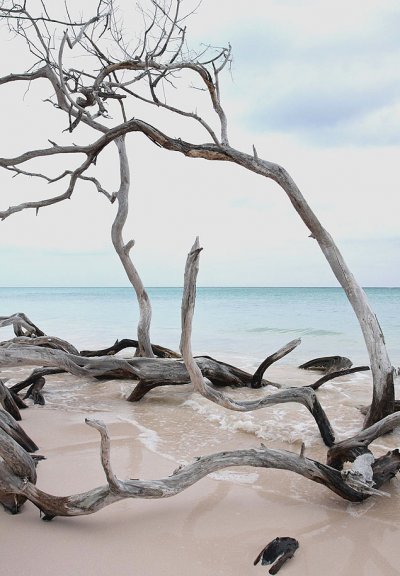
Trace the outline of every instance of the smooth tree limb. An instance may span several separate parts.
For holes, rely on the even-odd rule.
[[[194,314],[196,291],[196,282],[199,266],[199,258],[201,250],[198,237],[190,251],[187,258],[184,277],[184,290],[182,300],[182,332],[180,348],[186,367],[195,390],[211,401],[230,410],[245,412],[260,409],[270,405],[291,402],[298,402],[305,406],[314,418],[318,426],[323,440],[327,446],[331,446],[335,440],[334,433],[328,419],[313,390],[304,387],[281,390],[270,396],[266,396],[258,400],[238,401],[209,386],[205,381],[202,373],[192,354],[191,343],[192,324]],[[291,343],[284,348],[285,354],[293,349],[299,342]],[[265,365],[264,361],[261,369],[257,375],[257,380]],[[279,350],[276,356],[280,357],[284,355]]]
[[[0,316],[0,328],[8,326],[13,326],[14,333],[17,337],[24,336],[33,336],[37,337],[41,336],[45,336],[44,332],[39,328],[23,313],[16,313],[9,316]]]
[[[250,155],[229,145],[228,123],[221,99],[220,73],[231,63],[231,46],[212,53],[208,51],[194,54],[187,49],[187,31],[181,24],[184,18],[181,14],[182,2],[178,0],[170,4],[154,1],[152,15],[146,15],[144,29],[138,44],[132,45],[125,41],[121,23],[113,8],[111,0],[105,0],[96,11],[92,19],[88,18],[79,26],[70,18],[69,32],[64,31],[59,42],[52,42],[61,35],[55,33],[58,23],[64,20],[56,16],[43,23],[38,16],[29,14],[18,3],[10,2],[10,7],[0,6],[0,16],[26,40],[28,48],[36,59],[36,67],[29,73],[9,75],[0,79],[0,84],[48,79],[55,94],[53,104],[68,115],[70,132],[82,123],[103,134],[97,142],[87,146],[54,147],[44,150],[29,151],[15,158],[0,158],[0,167],[12,168],[31,159],[63,153],[72,154],[80,152],[86,155],[86,160],[71,173],[69,185],[65,193],[50,200],[43,200],[13,207],[0,213],[3,218],[22,209],[43,207],[70,197],[77,183],[96,160],[100,152],[111,142],[119,142],[130,132],[140,132],[161,148],[181,153],[188,157],[229,162],[276,182],[284,192],[308,230],[310,235],[318,244],[338,281],[344,290],[360,325],[369,356],[373,382],[372,402],[364,426],[369,426],[394,411],[394,372],[388,356],[382,331],[365,293],[351,272],[329,232],[324,228],[290,175],[281,165],[260,158],[255,149]],[[136,117],[135,104],[138,100],[149,106],[160,107],[200,124],[212,141],[199,144],[171,137],[149,123]],[[170,104],[173,85],[181,78],[185,82],[188,76],[198,81],[211,106],[217,128],[202,120],[198,114]],[[64,50],[66,45],[93,58],[83,71],[65,65]],[[108,128],[107,108],[116,104],[123,122]],[[124,247],[131,248],[129,241]],[[133,104],[129,110],[128,100]]]
[[[47,493],[36,487],[36,475],[34,459],[0,428],[0,501],[14,513],[18,512],[21,504],[27,499],[37,506],[44,515],[44,520],[50,520],[58,516],[68,517],[90,515],[116,502],[129,498],[157,499],[175,496],[208,475],[219,470],[230,467],[243,466],[291,471],[326,487],[341,497],[352,502],[360,502],[378,492],[365,484],[347,482],[347,476],[329,466],[289,451],[268,449],[264,445],[260,448],[216,453],[196,458],[194,462],[177,468],[170,476],[156,480],[119,480],[112,470],[110,455],[110,439],[105,425],[102,421],[86,419],[86,423],[100,432],[101,442],[100,454],[102,466],[106,476],[107,484],[79,494],[64,496],[55,496]],[[397,470],[400,466],[400,458],[397,458]],[[380,486],[379,478],[375,478],[376,484]],[[380,470],[385,477],[384,471]]]
[[[128,339],[123,338],[125,339],[118,340],[111,346],[103,349],[97,350],[81,350],[80,353],[81,356],[89,357],[93,357],[110,355],[114,355],[123,350],[129,348],[138,348],[138,340]],[[151,344],[154,356],[161,358],[181,358],[180,354],[168,348],[155,344]]]
[[[16,421],[21,421],[21,415],[17,404],[14,398],[12,393],[5,384],[2,379],[0,382],[0,403],[5,411],[9,413]]]
[[[11,386],[10,390],[15,393],[21,392],[25,388],[31,385],[44,376],[59,373],[65,371],[80,377],[97,378],[121,378],[139,380],[139,383],[128,399],[134,401],[141,399],[148,391],[158,386],[190,384],[190,378],[182,359],[165,357],[155,358],[117,358],[107,355],[103,356],[91,355],[75,355],[54,348],[8,343],[7,347],[0,346],[0,363],[3,367],[22,366],[42,366],[46,368],[37,368],[26,378],[20,382]],[[214,359],[208,356],[198,356],[195,360],[204,375],[216,386],[252,387],[253,375],[232,365]],[[272,385],[276,388],[281,385],[266,380],[262,380],[262,386]]]
[[[36,403],[44,404],[42,389],[45,383],[44,376],[65,371],[79,377],[95,379],[123,379],[140,380],[128,397],[127,401],[139,401],[151,390],[159,386],[188,384],[194,380],[188,369],[187,359],[161,358],[117,358],[108,356],[90,357],[71,354],[64,351],[51,348],[10,344],[6,347],[0,347],[0,364],[4,367],[37,365],[45,368],[36,369],[26,378],[8,388],[15,396],[25,388],[30,387],[25,397],[32,397]],[[295,402],[302,404],[311,413],[317,424],[324,442],[330,447],[334,442],[334,432],[314,390],[309,387],[300,387],[281,389],[277,392],[258,399],[239,402],[221,393],[204,382],[205,377],[215,386],[253,387],[254,376],[236,367],[206,356],[201,356],[190,359],[202,375],[200,384],[195,385],[195,389],[205,397],[229,409],[243,412],[255,410],[282,403]],[[267,363],[271,365],[271,358],[279,358],[295,346],[293,341],[269,357]],[[187,325],[182,334],[182,350],[187,354],[185,342],[188,336]],[[276,387],[281,385],[262,379],[262,386],[272,385]],[[186,315],[185,303],[182,309],[183,319]],[[264,372],[266,365],[266,360],[260,364]],[[255,373],[259,379],[260,368]]]
[[[118,205],[118,210],[113,223],[111,231],[111,236],[114,247],[118,255],[130,282],[135,291],[139,307],[139,320],[137,330],[138,347],[137,352],[138,356],[153,358],[154,356],[150,338],[150,330],[152,311],[150,300],[139,274],[130,257],[130,251],[134,244],[133,240],[125,244],[123,240],[122,232],[128,216],[128,204],[130,184],[130,179],[129,162],[126,150],[125,137],[121,136],[115,140],[118,151],[120,167],[120,186],[115,195]]]
[[[368,371],[370,370],[369,366],[357,366],[351,368],[334,371],[329,372],[312,384],[308,385],[309,388],[316,390],[325,383],[339,377],[363,371]]]
[[[332,466],[339,469],[343,468],[343,463],[347,461],[353,461],[359,455],[367,451],[371,443],[378,438],[392,431],[400,425],[400,413],[396,412],[388,416],[352,437],[341,441],[335,444],[328,450],[327,457],[327,463]]]
[[[262,385],[262,379],[264,374],[268,367],[277,361],[284,357],[292,351],[301,343],[301,339],[295,339],[287,344],[283,347],[273,354],[267,357],[260,365],[255,372],[252,379],[252,388],[260,388]]]

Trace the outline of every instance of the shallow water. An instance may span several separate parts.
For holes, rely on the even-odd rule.
[[[198,288],[192,340],[195,354],[208,354],[229,361],[234,359],[244,366],[254,367],[270,354],[291,340],[301,337],[302,343],[283,361],[287,364],[297,365],[318,356],[334,355],[348,356],[355,364],[367,364],[368,360],[361,332],[353,312],[342,289],[338,288]],[[95,349],[109,346],[118,338],[135,338],[138,315],[134,292],[129,288],[0,288],[0,316],[24,311],[45,333],[68,340],[80,349]],[[149,288],[149,294],[153,305],[152,341],[174,349],[178,349],[180,334],[180,312],[182,288]],[[366,292],[383,330],[393,365],[400,366],[400,288],[367,288]]]
[[[121,422],[132,426],[132,437],[136,438],[148,449],[163,458],[172,461],[171,466],[189,462],[197,456],[220,451],[256,447],[262,442],[269,447],[281,448],[299,452],[301,444],[305,444],[307,456],[325,461],[326,450],[314,420],[307,410],[297,403],[281,404],[246,413],[230,411],[209,401],[194,391],[190,385],[160,387],[150,391],[138,404],[125,401],[136,383],[132,381],[120,380],[98,381],[80,379],[67,374],[47,377],[44,390],[47,408],[94,415],[110,423]],[[337,440],[352,436],[362,428],[363,417],[358,408],[370,402],[372,388],[371,377],[368,372],[361,372],[333,380],[323,385],[318,392],[318,397],[330,420]],[[267,378],[285,385],[300,386],[312,383],[321,376],[318,372],[301,370],[293,367],[279,365],[268,369]],[[252,400],[273,394],[277,389],[269,386],[258,390],[225,388],[224,392],[237,400]],[[400,444],[400,431],[379,439],[375,444],[376,455],[380,455]],[[246,473],[224,472],[216,475],[235,482],[244,483],[256,483],[258,475],[251,471]],[[2,377],[9,377],[8,386],[20,380],[30,371],[25,368],[2,370]],[[397,378],[396,389],[400,386]]]
[[[253,567],[254,558],[267,543],[277,536],[293,536],[301,543],[295,556],[283,569],[286,575],[319,576],[322,572],[327,576],[358,574],[365,576],[396,576],[398,556],[400,481],[396,478],[383,488],[389,497],[373,497],[361,504],[348,503],[322,486],[286,471],[242,467],[222,470],[199,482],[173,499],[149,501],[140,500],[120,502],[93,516],[83,518],[57,519],[51,523],[41,523],[37,511],[27,503],[20,518],[5,518],[0,524],[2,543],[2,575],[25,574],[27,565],[32,576],[53,575],[55,565],[60,576],[78,574],[155,576],[185,576],[266,574],[266,566]],[[47,406],[30,408],[22,423],[48,459],[40,463],[38,486],[47,492],[63,495],[81,492],[105,483],[99,460],[99,436],[83,423],[85,417],[101,418],[107,423],[111,439],[111,461],[118,478],[154,479],[167,476],[181,464],[189,463],[198,456],[220,451],[258,447],[262,441],[266,446],[299,452],[304,440],[307,456],[325,462],[326,452],[314,421],[303,406],[292,404],[272,406],[250,413],[235,413],[213,404],[193,391],[190,385],[165,387],[152,390],[140,403],[128,403],[125,399],[135,384],[130,381],[89,381],[69,375],[48,376],[44,390]],[[370,402],[371,376],[365,372],[326,383],[317,394],[330,419],[338,439],[353,435],[361,428],[363,419],[357,406]],[[309,384],[321,375],[278,364],[269,368],[267,375],[271,380],[292,385]],[[377,456],[400,445],[400,436],[397,432],[378,439],[371,447]],[[226,393],[239,399],[249,399],[275,393],[275,388],[261,390],[225,389]],[[9,379],[9,385],[23,378],[30,370],[19,368],[0,372]],[[43,542],[46,542],[46,559],[43,563]]]
[[[252,564],[260,549],[277,536],[290,535],[300,541],[300,549],[284,569],[288,575],[320,576],[321,570],[328,576],[355,574],[366,576],[392,576],[396,575],[400,481],[396,478],[382,488],[388,496],[374,497],[361,504],[348,503],[327,489],[291,472],[245,467],[218,470],[169,502],[124,502],[93,518],[82,519],[49,534],[46,538],[58,560],[62,559],[66,567],[61,576],[70,576],[71,552],[83,558],[76,570],[105,576],[116,569],[121,576],[131,576],[132,565],[140,576],[152,576],[158,572],[166,576],[206,575],[239,576],[249,573],[266,574],[265,567],[254,568]],[[103,483],[99,460],[99,437],[93,433],[88,441],[83,424],[84,416],[99,418],[107,423],[111,439],[111,459],[115,473],[121,478],[153,479],[168,476],[180,465],[192,462],[196,457],[222,451],[258,447],[261,442],[268,447],[299,452],[304,441],[307,456],[325,463],[326,451],[314,421],[305,408],[293,403],[269,407],[250,413],[236,413],[213,404],[193,391],[190,385],[156,388],[137,404],[125,400],[135,383],[127,381],[93,382],[62,375],[49,377],[45,389],[47,407],[34,407],[35,412],[43,411],[43,424],[36,423],[36,432],[40,430],[48,462],[40,465],[39,488],[63,495],[79,492]],[[361,429],[363,419],[357,407],[370,401],[371,381],[369,373],[359,373],[324,384],[317,394],[339,439],[352,435]],[[321,375],[285,366],[275,366],[268,370],[268,376],[276,382],[303,385],[314,381]],[[371,446],[376,457],[400,445],[400,432],[380,438]],[[275,392],[275,387],[259,390],[225,389],[226,393],[238,399],[251,399]],[[48,422],[46,411],[55,412],[64,411],[65,419]],[[157,554],[147,554],[150,539],[157,544]],[[17,381],[27,369],[11,376]],[[5,560],[5,566],[16,566],[15,562]],[[68,539],[68,554],[62,544]],[[62,430],[67,421],[68,435]],[[55,440],[48,439],[56,429]],[[60,429],[63,440],[60,451]]]

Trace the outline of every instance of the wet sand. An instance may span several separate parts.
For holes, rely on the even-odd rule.
[[[1,576],[77,575],[162,576],[236,576],[268,574],[268,566],[253,566],[253,561],[264,546],[277,536],[291,536],[299,541],[300,547],[293,558],[281,570],[280,574],[309,576],[332,575],[392,576],[399,574],[399,541],[400,484],[397,478],[385,488],[392,497],[373,497],[361,504],[349,504],[325,488],[289,472],[245,468],[230,470],[202,480],[181,494],[165,500],[127,500],[113,505],[91,516],[72,518],[56,518],[50,522],[41,522],[38,510],[28,502],[19,515],[11,516],[0,510]],[[89,391],[82,386],[72,402],[71,390],[77,385],[72,378],[66,377],[48,389],[48,405],[24,410],[22,424],[47,459],[38,466],[38,487],[54,494],[64,495],[87,490],[106,483],[99,459],[99,434],[84,424],[84,417],[102,417],[108,425],[112,443],[111,459],[115,473],[121,478],[158,478],[169,475],[179,462],[219,450],[258,446],[257,425],[267,416],[277,430],[278,441],[267,445],[297,451],[302,433],[308,438],[307,456],[323,459],[325,451],[311,421],[293,405],[277,407],[243,423],[221,420],[213,409],[208,412],[204,400],[192,394],[189,386],[181,387],[172,393],[165,389],[157,391],[135,407],[121,400],[126,390],[119,382],[102,384],[95,389],[101,401],[88,405]],[[358,423],[353,400],[346,409],[353,415],[344,422],[345,406],[340,416],[335,393],[350,396],[347,383],[346,387],[321,391],[321,399],[334,397],[328,411],[334,420],[343,435]],[[377,442],[377,449],[383,451],[389,446],[398,444],[399,437],[393,436]],[[298,429],[291,444],[282,433],[285,427]],[[228,391],[240,395],[242,391]]]

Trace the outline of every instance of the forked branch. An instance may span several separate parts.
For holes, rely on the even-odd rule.
[[[288,451],[269,449],[263,446],[258,449],[241,450],[217,453],[197,458],[193,463],[180,467],[170,476],[156,480],[119,480],[112,470],[110,459],[110,441],[105,424],[100,421],[86,419],[86,423],[97,430],[101,436],[101,461],[107,480],[107,484],[79,494],[66,496],[54,496],[35,487],[36,477],[35,467],[32,459],[13,439],[0,428],[0,496],[0,500],[6,507],[17,499],[19,503],[18,508],[11,511],[17,512],[21,503],[27,499],[37,506],[44,514],[44,520],[50,520],[57,516],[79,516],[92,514],[113,503],[128,498],[140,498],[152,499],[173,497],[211,473],[228,467],[245,466],[292,471],[306,478],[325,486],[343,498],[353,502],[359,502],[371,495],[367,488],[356,489],[350,485],[339,471],[316,461]]]
[[[199,257],[201,250],[197,237],[187,258],[184,280],[184,290],[182,300],[182,332],[180,350],[195,390],[211,401],[230,410],[244,412],[256,410],[275,404],[291,402],[298,402],[305,406],[310,412],[316,421],[325,444],[330,447],[334,442],[334,434],[329,421],[313,390],[309,388],[292,388],[283,390],[257,400],[245,401],[238,401],[209,386],[205,381],[201,371],[193,357],[191,347],[192,322],[194,313],[196,290],[196,282],[199,265]],[[283,348],[286,354],[299,343],[295,341]],[[278,354],[285,355],[279,350]],[[260,377],[258,373],[256,380]]]

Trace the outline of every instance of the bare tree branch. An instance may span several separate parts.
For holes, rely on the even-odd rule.
[[[198,237],[188,255],[185,269],[184,286],[182,301],[182,332],[180,350],[193,385],[196,391],[206,398],[219,405],[230,410],[244,412],[257,410],[269,405],[291,402],[299,402],[308,409],[316,421],[325,444],[331,446],[334,442],[334,434],[328,419],[314,392],[309,388],[293,388],[279,391],[270,396],[266,396],[258,400],[244,401],[239,402],[211,387],[205,382],[201,371],[193,357],[191,347],[191,336],[195,302],[196,288],[196,281],[199,264],[199,257],[201,250]],[[292,350],[299,342],[293,341],[288,347]],[[285,354],[290,351],[285,347]],[[280,350],[277,354],[282,353]]]
[[[269,449],[263,446],[259,449],[241,450],[213,454],[197,458],[193,463],[178,468],[170,476],[156,480],[119,480],[112,470],[110,459],[110,442],[106,426],[100,421],[86,419],[86,423],[97,430],[101,437],[101,461],[107,480],[107,484],[80,494],[65,496],[54,496],[35,487],[36,475],[33,459],[8,436],[0,427],[0,457],[4,460],[0,464],[0,500],[6,506],[11,505],[10,497],[19,499],[19,506],[27,499],[37,506],[45,515],[44,520],[50,520],[57,516],[73,517],[92,514],[118,501],[129,498],[142,498],[151,499],[173,497],[211,473],[228,467],[245,466],[292,471],[306,478],[323,485],[343,498],[358,503],[377,491],[360,482],[356,484],[357,489],[337,470],[314,460],[286,451]],[[396,466],[400,466],[397,458]]]

